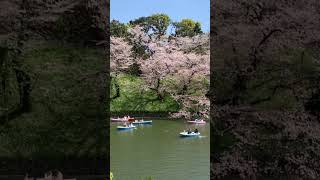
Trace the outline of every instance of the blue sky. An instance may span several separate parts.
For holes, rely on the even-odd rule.
[[[121,22],[126,23],[130,21],[139,17],[145,16],[149,16],[156,13],[164,13],[170,16],[173,21],[180,21],[181,19],[188,18],[201,22],[202,26],[202,30],[205,32],[210,32],[210,0],[110,0],[111,2],[110,7],[111,11],[110,12],[111,20],[115,19]]]

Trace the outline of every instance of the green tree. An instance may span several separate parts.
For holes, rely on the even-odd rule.
[[[153,15],[146,17],[141,17],[137,19],[131,21],[128,23],[132,26],[138,25],[143,27],[145,31],[146,32],[150,33],[150,32],[155,34],[162,35],[166,34],[167,29],[170,24],[171,20],[169,16],[165,14],[153,14]]]
[[[201,27],[201,23],[200,22],[196,22],[191,19],[183,19],[179,22],[172,23],[175,28],[175,35],[178,36],[189,36],[191,37],[202,33]]]
[[[110,30],[111,36],[120,37],[126,37],[128,34],[128,25],[127,25],[116,20],[112,20],[110,24]]]
[[[154,14],[148,18],[148,22],[151,28],[151,29],[155,34],[162,35],[166,34],[167,29],[170,24],[171,21],[169,16],[165,14]]]
[[[199,34],[203,33],[201,27],[201,23],[200,22],[196,22],[194,29],[194,33]]]

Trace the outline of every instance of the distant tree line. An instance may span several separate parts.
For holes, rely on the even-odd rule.
[[[143,27],[144,32],[150,34],[154,34],[160,36],[162,36],[166,34],[169,27],[171,25],[175,31],[169,35],[172,35],[178,37],[192,37],[203,33],[201,27],[201,23],[195,21],[191,19],[183,19],[180,21],[176,22],[172,21],[168,15],[164,14],[153,14],[153,15],[145,17],[141,17],[134,20],[129,21],[129,23],[122,23],[117,20],[112,20],[110,24],[110,30],[111,36],[118,37],[125,37],[129,35],[128,31],[129,27],[139,26]]]

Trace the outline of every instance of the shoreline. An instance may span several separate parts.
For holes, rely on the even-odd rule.
[[[129,112],[110,112],[110,118],[114,118],[128,116],[138,119],[142,119],[147,120],[147,119],[162,120],[180,120],[182,118],[174,118],[170,117],[169,113],[176,113],[174,112],[133,112],[127,111]]]

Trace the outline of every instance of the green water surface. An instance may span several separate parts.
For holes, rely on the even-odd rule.
[[[115,128],[120,123],[111,123],[111,170],[114,175],[114,180],[140,180],[144,177],[151,176],[156,180],[209,180],[210,158],[210,128],[209,124],[203,125],[190,125],[181,120],[153,120],[153,125],[141,125],[133,130],[119,131]],[[188,128],[193,129],[197,128],[201,134],[201,137],[181,138],[178,133]]]

